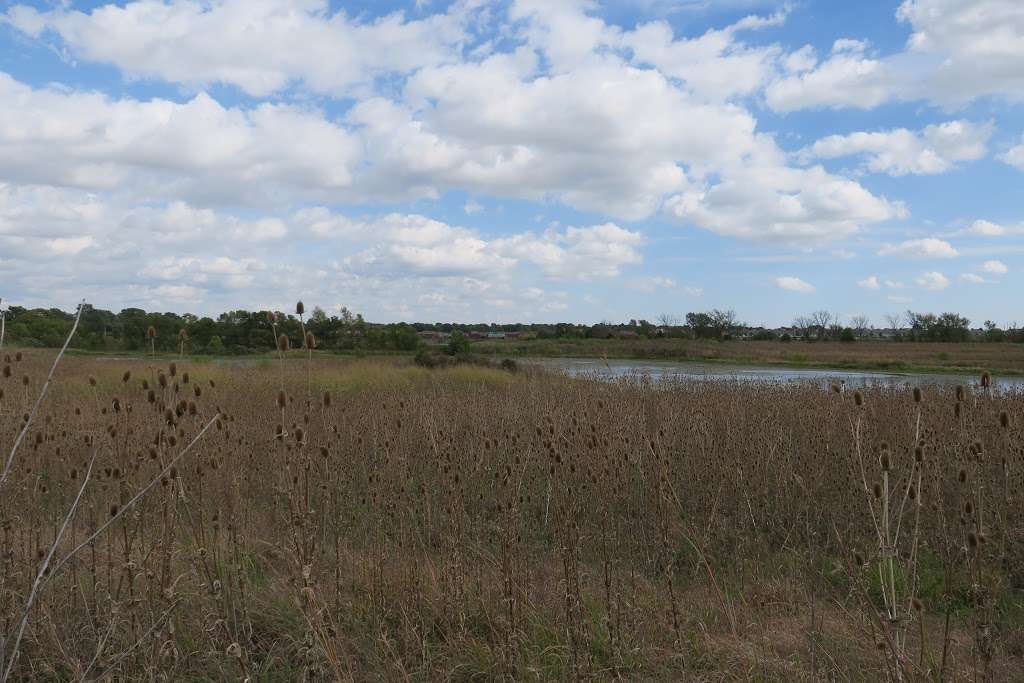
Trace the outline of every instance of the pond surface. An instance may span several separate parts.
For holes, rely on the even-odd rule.
[[[978,384],[980,378],[973,375],[943,374],[908,374],[855,370],[796,368],[709,363],[580,358],[548,358],[523,361],[567,373],[572,376],[594,376],[600,378],[612,378],[649,376],[653,380],[668,378],[701,381],[726,380],[737,381],[818,382],[825,388],[834,381],[850,387],[873,385],[910,386],[949,386]],[[1024,377],[995,377],[997,389],[1005,391],[1024,391]]]

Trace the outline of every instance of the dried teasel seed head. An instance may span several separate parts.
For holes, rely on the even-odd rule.
[[[991,386],[992,380],[990,373],[986,371],[981,374],[980,383],[983,388],[988,388]]]
[[[171,362],[169,366],[169,373],[171,377],[175,377],[177,374],[177,367],[175,362]]]
[[[880,499],[883,493],[881,484],[875,483],[873,487],[873,494],[876,499]]]
[[[179,341],[187,341],[189,338],[187,331],[184,327],[179,330]]]
[[[958,472],[957,478],[960,484],[966,483],[967,477],[967,473],[964,468],[960,468]]]
[[[305,347],[308,349],[316,349],[316,344],[315,337],[311,331],[307,331],[305,337]]]
[[[1001,411],[999,415],[999,420],[1000,426],[1004,429],[1008,429],[1010,420],[1007,411]]]
[[[964,402],[966,395],[966,388],[962,385],[957,385],[955,392],[956,400],[959,402]]]
[[[288,351],[290,346],[288,337],[284,334],[281,334],[278,338],[277,342],[278,350],[284,352]]]
[[[979,542],[977,534],[972,531],[967,533],[967,542],[969,547],[973,550],[977,549]]]
[[[91,387],[95,387],[97,385],[97,381],[95,377],[93,376],[89,376],[88,378],[88,382]]]
[[[156,330],[154,326],[150,325],[147,330],[147,338],[152,340],[156,338]]]
[[[859,389],[854,392],[854,402],[857,407],[862,406],[864,402],[864,398],[862,393]]]
[[[296,307],[296,312],[299,316],[303,315],[305,310],[303,302],[301,300],[297,302]]]
[[[276,324],[277,318],[277,317],[276,313],[272,311],[268,311],[267,314],[267,321],[272,324]]]
[[[287,400],[284,390],[279,390],[277,397],[277,404],[280,409],[286,408]]]
[[[924,447],[919,445],[915,447],[914,456],[915,462],[919,464],[924,462]]]
[[[831,383],[830,386],[830,391],[837,394],[841,393],[841,388],[838,383]]]
[[[889,453],[887,449],[883,449],[879,457],[879,461],[881,468],[883,472],[888,472],[891,467],[891,463]]]
[[[913,387],[913,399],[915,403],[921,403],[923,398],[922,391],[920,387]]]
[[[923,608],[923,604],[919,599],[915,597],[911,602],[913,610],[917,612],[921,612]]]
[[[325,407],[330,407],[331,405],[332,399],[330,391],[324,391],[322,399],[322,405]]]
[[[131,378],[131,371],[129,370],[123,374],[122,381],[123,383],[127,383]]]

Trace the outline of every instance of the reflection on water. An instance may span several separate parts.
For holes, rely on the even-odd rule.
[[[816,381],[826,387],[834,381],[850,387],[874,385],[910,386],[943,385],[948,386],[977,384],[980,377],[954,374],[903,374],[853,370],[788,368],[784,367],[763,367],[739,365],[609,359],[550,358],[527,361],[547,368],[563,371],[573,376],[593,376],[601,378],[612,378],[649,376],[652,380],[673,379],[704,381],[717,380],[793,382]],[[996,386],[1003,391],[1024,391],[1024,377],[995,377]]]

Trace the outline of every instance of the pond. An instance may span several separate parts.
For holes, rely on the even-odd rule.
[[[578,358],[543,358],[524,362],[564,372],[572,376],[592,376],[609,379],[633,376],[648,376],[654,380],[669,378],[699,381],[728,380],[736,381],[819,382],[824,388],[835,382],[851,387],[874,385],[909,386],[949,386],[978,384],[980,378],[973,375],[947,374],[907,374],[852,370],[736,365],[731,364],[614,359]],[[1024,377],[995,377],[995,385],[1002,391],[1024,391]]]

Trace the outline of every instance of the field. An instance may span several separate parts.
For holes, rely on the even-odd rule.
[[[0,487],[0,663],[12,680],[542,680],[623,678],[653,680],[1020,680],[1024,665],[1024,538],[1020,513],[1024,478],[1024,396],[992,393],[977,384],[956,390],[869,389],[862,393],[793,385],[572,380],[550,374],[481,367],[421,368],[406,359],[341,360],[291,351],[285,359],[242,364],[63,358],[38,412],[33,413],[56,352],[5,349],[0,378],[0,457],[14,456]]]
[[[472,347],[475,352],[522,357],[599,357],[809,367],[820,367],[907,372],[931,372],[980,373],[985,371],[1016,375],[1024,374],[1024,344],[971,342],[953,343],[871,341],[843,342],[720,341],[676,339],[555,339],[549,340],[474,341]]]

